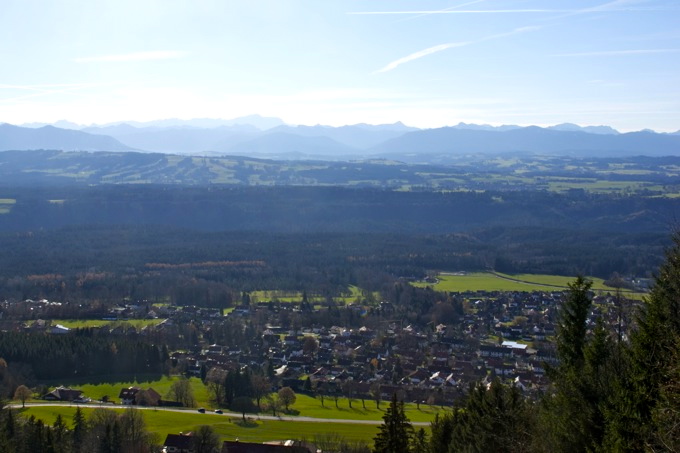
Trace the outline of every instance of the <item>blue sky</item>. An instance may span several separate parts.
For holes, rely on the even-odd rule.
[[[169,118],[231,118],[252,114],[276,116],[292,124],[404,123],[420,127],[437,127],[465,122],[494,124],[547,125],[569,122],[585,125],[607,124],[624,131],[648,128],[660,131],[680,130],[680,3],[676,0],[466,0],[451,1],[337,0],[141,0],[81,1],[3,0],[0,17],[0,123],[51,122],[64,119],[84,124]]]

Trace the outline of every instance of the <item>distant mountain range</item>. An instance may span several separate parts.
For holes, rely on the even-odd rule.
[[[58,128],[50,125],[37,128],[30,128],[15,126],[8,124],[0,124],[0,150],[24,150],[45,149],[99,151],[105,150],[112,151],[133,151],[132,147],[123,144],[114,138],[106,135],[95,135],[76,130]]]
[[[680,132],[665,134],[648,131],[621,133],[608,126],[580,126],[568,123],[543,128],[535,126],[523,127],[513,125],[493,126],[460,123],[456,126],[422,130],[399,123],[380,125],[357,124],[339,127],[286,125],[279,119],[254,115],[230,120],[212,119],[179,120],[175,119],[146,122],[124,122],[83,127],[63,120],[50,126],[36,123],[22,126],[0,124],[0,150],[54,149],[68,151],[139,151],[195,155],[236,155],[285,159],[307,159],[340,160],[381,158],[423,163],[440,163],[453,162],[459,157],[472,154],[504,154],[508,153],[607,157],[639,155],[659,156],[666,155],[680,155]]]
[[[54,123],[28,123],[20,125],[26,127],[37,128],[49,125],[66,129],[75,129],[80,130],[89,127],[104,127],[115,126],[125,124],[138,128],[156,127],[157,128],[180,127],[209,128],[213,128],[222,126],[249,125],[261,130],[269,129],[281,125],[285,124],[281,119],[272,117],[263,117],[259,115],[251,115],[227,120],[223,119],[203,118],[185,120],[179,119],[166,119],[143,122],[133,121],[123,121],[98,125],[86,126],[63,120],[58,121]]]
[[[643,131],[620,134],[589,133],[582,131],[567,131],[531,126],[500,131],[493,131],[451,128],[432,129],[412,132],[387,141],[370,150],[377,155],[394,159],[399,158],[406,161],[425,161],[438,162],[450,156],[476,154],[504,154],[508,153],[605,157],[621,157],[639,155],[655,156],[680,155],[680,136]]]

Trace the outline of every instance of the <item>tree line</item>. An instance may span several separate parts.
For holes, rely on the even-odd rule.
[[[70,335],[52,335],[44,333],[0,332],[0,350],[3,356],[2,363],[7,365],[6,372],[15,374],[15,380],[31,385],[37,381],[41,381],[122,374],[149,373],[163,374],[168,360],[168,351],[166,346],[155,345],[148,342],[124,337],[110,337],[102,335],[88,335],[86,330]],[[4,368],[0,365],[0,378]],[[9,392],[13,392],[13,386],[9,385]]]
[[[663,246],[668,242],[666,234],[613,234],[607,231],[578,232],[562,229],[492,227],[455,234],[304,233],[204,232],[157,226],[80,226],[29,233],[0,233],[0,300],[17,301],[43,298],[65,304],[48,308],[54,317],[73,317],[76,309],[66,303],[95,302],[108,305],[124,300],[164,300],[176,304],[223,308],[237,304],[242,291],[273,289],[285,291],[307,291],[311,294],[334,297],[352,285],[375,291],[384,279],[423,278],[430,269],[478,271],[492,269],[508,273],[544,273],[562,275],[582,274],[608,278],[615,272],[630,276],[645,276],[663,261]],[[21,309],[6,306],[3,311]],[[102,310],[91,313],[101,316]]]
[[[6,407],[0,410],[0,451],[19,453],[160,453],[162,440],[158,436],[148,430],[142,411],[131,408],[121,412],[100,408],[93,409],[87,417],[79,406],[70,420],[66,420],[59,414],[53,424],[49,425],[34,417],[20,417],[14,409]],[[211,426],[203,425],[196,427],[192,433],[190,445],[194,453],[214,453],[220,448],[220,438]]]

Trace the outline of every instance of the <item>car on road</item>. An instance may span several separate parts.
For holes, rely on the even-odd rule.
[[[200,413],[204,413],[206,412],[205,408],[198,408],[198,412]]]
[[[221,409],[217,409],[213,411],[215,412],[213,413],[218,414],[223,414],[223,411]]]

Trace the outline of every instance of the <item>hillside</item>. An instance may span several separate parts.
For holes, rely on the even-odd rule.
[[[475,156],[457,159],[457,164],[413,164],[392,160],[379,159],[359,161],[281,160],[233,156],[202,157],[155,153],[121,152],[68,152],[43,150],[39,151],[0,151],[0,186],[18,186],[80,184],[155,184],[208,185],[219,184],[261,186],[273,185],[371,187],[405,191],[542,190],[561,192],[576,190],[598,193],[634,193],[649,196],[675,196],[680,194],[680,157],[583,158],[534,156],[512,157]],[[299,140],[316,142],[323,139],[291,136],[290,151]],[[336,142],[338,153],[346,148]]]

